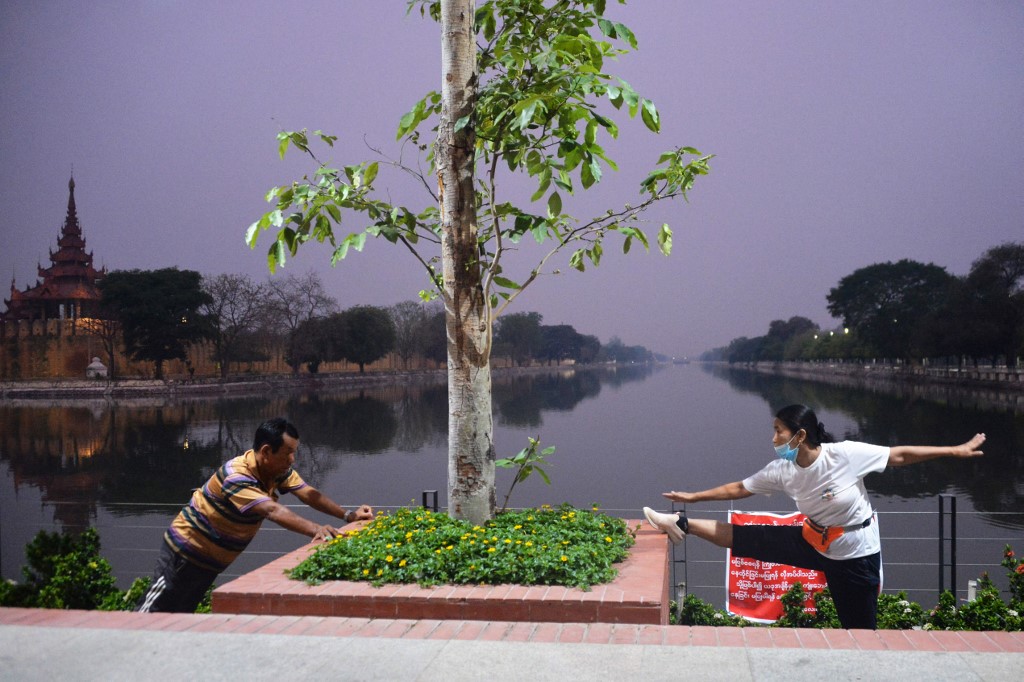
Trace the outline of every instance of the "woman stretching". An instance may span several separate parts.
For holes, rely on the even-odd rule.
[[[887,466],[902,466],[941,457],[972,457],[984,454],[978,449],[986,439],[981,432],[962,445],[943,447],[919,446],[886,447],[850,441],[836,443],[809,407],[794,404],[778,411],[774,423],[773,443],[778,459],[746,479],[699,492],[667,492],[664,497],[680,503],[743,499],[758,493],[784,492],[794,500],[799,511],[807,517],[803,526],[736,525],[710,520],[688,519],[681,514],[660,513],[646,506],[643,511],[648,523],[667,534],[673,543],[680,543],[688,532],[722,547],[731,548],[735,556],[823,571],[843,628],[875,629],[881,569],[879,528],[862,479],[869,473],[884,471]]]

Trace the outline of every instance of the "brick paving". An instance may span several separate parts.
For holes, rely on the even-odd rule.
[[[813,630],[774,628],[749,628],[593,623],[536,623],[466,620],[422,620],[346,617],[203,614],[143,614],[119,612],[0,608],[0,625],[177,632],[255,633],[297,637],[376,637],[415,640],[419,639],[506,642],[524,642],[612,644],[643,646],[653,645],[687,647],[821,649],[867,651],[970,652],[985,653],[1024,653],[1024,632],[964,632],[883,630],[879,631]]]

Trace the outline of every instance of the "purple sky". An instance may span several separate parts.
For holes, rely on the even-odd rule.
[[[690,201],[659,205],[647,215],[652,230],[665,221],[676,231],[672,257],[635,250],[625,257],[609,242],[600,269],[566,273],[541,279],[520,298],[513,310],[542,312],[546,324],[571,323],[577,330],[671,354],[695,354],[740,336],[761,336],[771,320],[800,314],[831,327],[824,297],[840,278],[865,265],[904,258],[936,263],[961,276],[986,249],[1024,236],[1024,5],[1016,1],[635,2],[612,10],[640,39],[640,50],[611,68],[659,106],[664,128],[658,137],[620,115],[621,139],[604,145],[621,170],[564,209],[581,217],[636,201],[636,186],[662,150],[685,144],[715,155],[712,174],[698,182]],[[261,198],[268,189],[313,169],[298,158],[277,159],[275,136],[279,129],[319,128],[342,136],[328,160],[341,165],[374,158],[363,140],[397,157],[394,135],[399,117],[440,80],[438,26],[405,12],[405,0],[310,2],[219,1],[55,2],[0,2],[0,279],[5,297],[12,275],[20,289],[34,281],[37,261],[46,266],[64,217],[68,176],[74,167],[78,211],[89,248],[108,269],[177,267],[266,277],[266,239],[252,252],[243,243],[245,227],[269,207]],[[330,269],[328,248],[311,245],[289,263],[288,272],[318,271],[343,307],[364,303],[387,305],[414,298],[426,280],[410,255],[382,241]],[[397,202],[421,208],[429,199],[412,185],[383,174],[378,184]]]

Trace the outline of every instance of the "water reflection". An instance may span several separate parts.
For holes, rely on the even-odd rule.
[[[0,460],[9,464],[14,488],[31,486],[41,491],[42,503],[54,503],[54,520],[66,530],[86,528],[101,504],[112,514],[121,516],[164,511],[167,503],[180,503],[228,458],[249,448],[256,425],[267,416],[286,414],[300,427],[302,445],[300,470],[310,481],[322,481],[347,456],[376,456],[388,453],[418,453],[426,447],[443,447],[447,439],[447,392],[444,383],[408,386],[391,386],[331,392],[302,391],[290,394],[223,399],[64,402],[45,404],[28,401],[0,406]],[[500,424],[535,427],[542,425],[544,411],[572,411],[580,402],[600,394],[602,380],[618,385],[650,376],[650,368],[628,367],[605,371],[568,371],[516,374],[494,379],[494,409]]]
[[[875,494],[905,498],[932,498],[941,493],[967,494],[977,512],[989,512],[988,519],[992,524],[1007,527],[1019,527],[1021,519],[1011,519],[991,513],[1023,512],[1024,508],[1024,416],[1007,409],[993,409],[980,406],[976,395],[924,387],[900,386],[890,392],[794,380],[724,367],[714,367],[706,370],[726,380],[737,391],[759,395],[774,408],[796,402],[847,416],[849,426],[837,431],[826,421],[826,427],[838,438],[888,445],[903,444],[943,444],[963,442],[979,430],[989,435],[984,457],[968,462],[941,459],[919,466],[895,468],[880,476],[869,476],[865,481],[867,488]]]
[[[981,511],[962,522],[962,532],[987,541],[970,545],[975,562],[1000,556],[1008,527],[1016,537],[1024,526],[1024,416],[969,403],[971,398],[936,400],[911,393],[889,394],[718,369],[706,372],[695,366],[627,366],[494,375],[495,434],[499,456],[510,456],[533,435],[558,448],[552,460],[550,487],[534,480],[516,488],[513,506],[568,502],[579,505],[593,504],[630,518],[669,488],[702,489],[751,474],[769,460],[770,408],[798,401],[815,406],[834,435],[883,444],[954,442],[982,429],[991,436],[984,459],[970,462],[938,461],[866,478],[879,510],[888,513],[883,531],[894,537],[923,537],[934,528],[933,517],[899,517],[899,513],[933,512],[936,493],[961,493],[961,512]],[[168,401],[8,401],[0,406],[0,574],[16,576],[23,562],[23,547],[38,530],[75,530],[97,525],[122,586],[151,569],[163,529],[190,494],[225,460],[249,448],[255,427],[265,418],[283,413],[296,422],[302,435],[297,467],[303,477],[345,505],[368,503],[387,506],[418,503],[423,489],[445,490],[447,471],[447,392],[441,376],[435,383],[326,391],[279,392],[246,397]],[[268,524],[236,565],[242,573],[298,546],[300,539]],[[924,579],[916,563],[901,576],[894,558],[918,563],[922,552],[933,555],[934,543],[922,542],[910,548],[886,546],[896,587],[912,587]],[[721,561],[715,547],[690,546],[693,560]],[[790,501],[757,500],[764,510],[789,510]],[[498,471],[498,496],[507,493],[513,472]],[[707,563],[713,575],[704,582],[720,581],[720,566]],[[725,513],[710,503],[701,512]]]

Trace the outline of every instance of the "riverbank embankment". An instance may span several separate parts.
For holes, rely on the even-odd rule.
[[[243,375],[224,378],[207,378],[191,380],[119,379],[61,379],[0,382],[0,400],[111,400],[157,398],[168,399],[241,396],[277,392],[340,390],[363,387],[432,384],[447,381],[447,372],[444,368],[409,371],[384,371],[361,373],[348,372],[288,375]],[[564,371],[575,366],[532,366],[528,367],[492,367],[493,376]]]
[[[881,390],[948,402],[962,402],[966,399],[972,402],[1024,412],[1024,370],[1004,367],[942,367],[886,363],[823,362],[775,362],[735,363],[730,368],[777,376],[870,390]]]
[[[276,391],[293,391],[432,382],[446,379],[444,369],[400,372],[346,373],[315,375],[261,375],[232,377],[221,379],[171,380],[137,379],[107,380],[103,379],[59,380],[38,380],[11,382],[0,382],[0,399],[12,400],[53,399],[108,399],[162,397],[212,397],[254,394]]]

